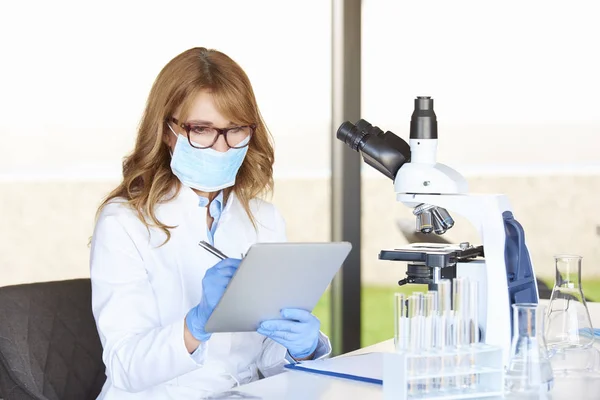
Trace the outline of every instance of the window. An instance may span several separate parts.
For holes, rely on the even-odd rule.
[[[552,287],[555,253],[570,252],[584,256],[584,291],[589,288],[588,297],[600,301],[595,268],[600,262],[598,227],[600,218],[594,211],[600,199],[600,135],[598,60],[591,51],[600,32],[589,3],[579,6],[545,3],[542,9],[537,4],[511,3],[494,6],[475,2],[391,2],[364,0],[363,5],[362,116],[370,122],[407,140],[414,97],[426,94],[434,98],[439,132],[438,161],[456,169],[468,178],[471,192],[505,193],[509,197],[517,218],[523,225],[536,273]],[[403,232],[411,231],[414,221],[411,210],[396,202],[391,181],[364,164],[363,183],[363,224],[362,265],[364,294],[363,301],[363,346],[386,339],[393,335],[392,292],[399,290],[395,282],[404,277],[405,264],[377,261],[377,254],[382,249],[407,244]],[[445,236],[451,242],[482,242],[471,226],[455,216],[457,223]]]

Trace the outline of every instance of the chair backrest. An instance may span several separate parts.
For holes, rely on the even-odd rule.
[[[0,288],[0,392],[5,400],[20,399],[77,400],[96,399],[105,380],[104,367],[102,359],[102,348],[91,309],[91,284],[89,279],[76,279],[67,281],[47,282],[9,286]]]

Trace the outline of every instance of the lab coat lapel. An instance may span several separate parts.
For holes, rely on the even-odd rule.
[[[256,233],[243,207],[233,192],[229,198],[220,220],[215,236],[215,246],[232,258],[240,258],[247,253],[248,248],[256,241]]]
[[[167,225],[175,227],[171,230],[172,240],[160,247],[161,265],[177,268],[179,277],[181,290],[179,294],[172,294],[180,297],[180,308],[186,312],[201,301],[202,289],[202,280],[207,270],[219,260],[198,246],[198,241],[207,240],[206,225],[206,208],[199,206],[198,196],[188,187],[182,186],[179,193],[172,201],[161,204],[157,211],[157,218]],[[160,245],[162,242],[154,245]]]
[[[196,193],[188,187],[183,186],[174,201],[163,204],[161,211],[162,221],[168,225],[178,225],[171,233],[176,240],[169,241],[164,247],[171,246],[165,253],[172,258],[170,262],[176,264],[179,271],[181,281],[183,310],[188,310],[201,300],[202,288],[202,280],[207,269],[216,264],[219,260],[197,245],[200,240],[207,240],[206,207],[201,207]],[[256,241],[256,234],[243,208],[232,192],[223,210],[215,236],[215,246],[229,256],[235,258],[239,258],[246,253],[250,245]],[[259,341],[263,339],[258,334],[246,333],[237,334],[227,333],[215,333],[207,343],[207,353],[206,366],[210,365],[214,368],[235,371],[235,367],[238,362],[237,357],[232,357],[232,349],[235,345],[234,342],[240,342],[236,347],[253,336]],[[244,348],[237,348],[236,352],[244,353]],[[228,360],[227,362],[216,360]]]
[[[207,208],[199,205],[199,196],[188,187],[183,186],[177,200],[181,202],[179,206],[183,213],[183,218],[177,230],[181,236],[177,242],[180,246],[176,249],[179,268],[182,278],[182,282],[189,309],[200,302],[202,293],[202,280],[207,270],[217,263],[219,259],[197,245],[200,240],[208,241],[207,230]],[[215,333],[207,343],[207,358],[206,363],[218,368],[226,368],[225,364],[215,360],[227,359],[231,351],[231,333]],[[226,214],[228,206],[222,212]]]
[[[232,192],[221,216],[220,222],[215,234],[215,246],[232,258],[241,258],[247,251],[251,244],[256,243],[257,235],[244,209],[236,196]],[[264,338],[256,332],[245,332],[241,333],[217,334],[210,339],[209,344],[216,338],[219,344],[217,351],[217,346],[209,346],[209,355],[226,356],[226,361],[225,367],[230,371],[235,371],[241,368],[245,368],[244,360],[251,360],[259,355],[254,352],[260,348]],[[245,377],[237,377],[243,379],[253,376],[252,367],[245,373]],[[226,342],[227,353],[221,353],[224,349],[219,348]],[[211,354],[211,350],[216,351]]]

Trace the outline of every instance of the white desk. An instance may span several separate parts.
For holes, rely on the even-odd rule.
[[[360,382],[297,371],[288,371],[281,374],[245,385],[237,388],[240,392],[251,394],[266,400],[282,400],[287,399],[300,400],[325,399],[329,400],[368,399],[383,399],[382,387],[378,385]],[[349,355],[370,352],[390,352],[394,350],[393,339],[346,354]]]
[[[383,399],[382,387],[378,385],[353,381],[297,371],[288,371],[281,374],[245,385],[236,389],[244,394],[250,394],[265,400],[348,400],[352,399],[369,400],[376,400]],[[578,381],[580,382],[569,384],[565,389],[565,384],[558,383],[552,393],[552,400],[593,400],[600,400],[600,382]],[[368,352],[389,352],[394,350],[393,341],[389,340],[347,354],[358,354]],[[588,306],[594,326],[600,326],[600,303],[590,303]]]

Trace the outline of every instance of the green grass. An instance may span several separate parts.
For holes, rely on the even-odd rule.
[[[583,282],[582,285],[585,297],[588,298],[592,301],[596,302],[600,302],[600,280],[591,281],[589,280]]]
[[[582,287],[585,297],[590,300],[594,302],[600,302],[600,279],[588,279],[582,281]],[[540,278],[551,288],[555,282],[551,279]]]
[[[393,314],[394,307],[393,302],[393,293],[400,292],[407,294],[416,291],[425,291],[427,287],[419,285],[408,285],[401,287],[389,287],[367,286],[362,288],[362,307],[361,346],[367,346],[373,344],[392,338],[394,333],[393,322],[394,319]],[[330,295],[328,290],[321,299],[313,313],[321,320],[321,329],[325,334],[329,335],[331,331],[330,318]],[[585,296],[593,301],[600,301],[600,279],[595,280],[586,280],[582,284]],[[552,288],[553,281],[543,280]]]

